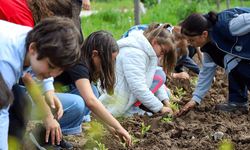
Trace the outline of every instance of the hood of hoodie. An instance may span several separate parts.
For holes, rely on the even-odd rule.
[[[156,54],[153,48],[149,42],[146,38],[141,31],[134,30],[136,31],[132,31],[128,37],[126,38],[121,39],[117,41],[117,43],[120,49],[124,48],[125,47],[129,47],[139,49],[143,51],[150,57],[156,57]]]

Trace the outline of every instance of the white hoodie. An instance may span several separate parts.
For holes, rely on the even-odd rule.
[[[122,39],[117,42],[120,48],[119,53],[116,58],[115,74],[116,76],[116,84],[114,90],[114,94],[111,96],[106,93],[102,94],[99,99],[104,105],[111,114],[115,117],[124,117],[131,116],[135,113],[142,114],[146,113],[138,107],[134,107],[134,105],[137,101],[141,101],[143,105],[144,105],[155,113],[159,111],[163,106],[161,101],[165,100],[169,100],[168,96],[165,90],[162,86],[156,91],[154,95],[149,89],[152,84],[154,75],[156,71],[157,67],[157,57],[155,52],[151,45],[145,37],[140,31],[132,31],[129,37]]]

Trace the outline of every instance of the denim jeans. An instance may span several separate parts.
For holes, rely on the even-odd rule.
[[[231,71],[228,75],[229,85],[229,101],[234,102],[242,103],[248,101],[248,95],[246,87],[249,89],[250,89],[250,73],[249,75],[250,69],[250,61],[241,60],[237,66],[233,69]]]
[[[71,86],[72,87],[70,91],[67,93],[55,93],[58,98],[61,102],[63,107],[63,113],[64,111],[62,118],[58,121],[60,125],[62,132],[64,135],[75,134],[82,132],[81,123],[84,122],[89,122],[90,120],[90,115],[89,115],[91,112],[87,106],[86,105],[84,100],[81,96],[77,88],[73,83]],[[91,84],[91,85],[93,92],[98,99],[99,95],[98,91],[95,86]],[[33,107],[32,114],[34,114],[38,112],[38,111],[34,104]],[[32,116],[32,119],[40,119],[39,116]]]

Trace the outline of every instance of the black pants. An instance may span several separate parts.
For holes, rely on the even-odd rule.
[[[28,122],[29,122],[31,109],[31,101],[30,99],[22,88],[17,84],[13,86],[12,91],[14,95],[14,101],[12,106],[10,107],[9,112],[10,123],[9,124],[9,130],[8,134],[10,139],[10,136],[14,137],[18,140],[19,144],[22,142],[24,135],[25,134]],[[12,145],[9,145],[9,149],[11,146]]]

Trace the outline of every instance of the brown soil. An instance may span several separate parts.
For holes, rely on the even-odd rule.
[[[140,139],[140,141],[136,142],[128,149],[143,150],[153,149],[160,150],[180,150],[184,149],[188,150],[215,149],[235,149],[239,150],[246,149],[250,149],[250,117],[248,112],[234,111],[236,112],[224,112],[215,108],[216,104],[223,102],[227,102],[228,98],[228,82],[223,68],[218,67],[215,77],[216,77],[216,82],[212,84],[212,86],[199,106],[197,106],[187,112],[183,115],[174,117],[172,122],[161,122],[162,119],[168,117],[168,113],[162,114],[154,114],[153,116],[141,115],[136,115],[132,118],[119,119],[119,121],[126,130],[130,132],[130,135],[134,135],[134,139]],[[110,150],[125,149],[120,142],[115,139],[102,125],[94,121],[91,123],[83,123],[83,133],[76,135],[64,136],[65,139],[74,145],[74,149],[93,149],[94,147],[99,148],[96,142],[104,144],[106,148],[110,149]],[[183,96],[182,100],[178,102],[180,111],[188,101],[192,98],[193,86],[188,80],[175,80],[167,86],[174,90],[174,94],[178,94],[176,90],[173,86],[182,87],[187,93]],[[151,126],[147,132],[143,135],[141,134],[142,128],[142,123],[144,123],[146,127],[150,125]],[[221,138],[217,138],[214,136],[216,132],[224,134]],[[24,149],[29,149],[30,146],[25,139]],[[191,79],[195,78],[197,76],[191,72],[189,72]],[[35,122],[31,122],[28,130],[32,129],[32,125]],[[197,62],[197,56],[193,59]],[[86,125],[91,127],[87,129]],[[91,136],[94,140],[90,139]]]

